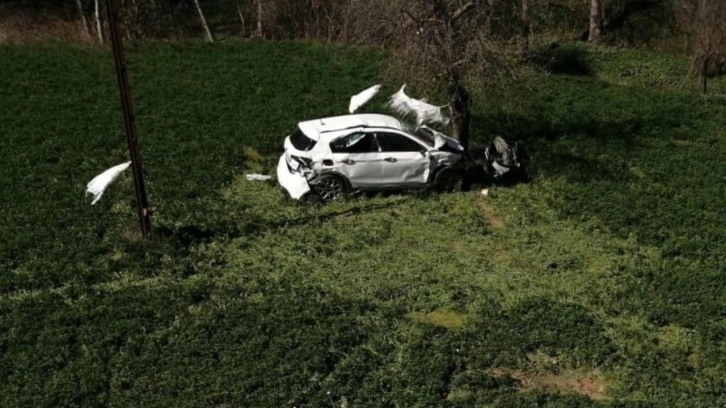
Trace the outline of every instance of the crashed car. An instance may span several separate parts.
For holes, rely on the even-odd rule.
[[[372,191],[428,187],[435,187],[443,189],[459,189],[465,181],[466,172],[473,163],[458,141],[426,126],[415,127],[391,116],[380,114],[352,114],[300,122],[295,130],[284,141],[284,152],[279,159],[277,169],[277,181],[292,199],[299,199],[311,193],[326,201],[338,199],[354,191]]]

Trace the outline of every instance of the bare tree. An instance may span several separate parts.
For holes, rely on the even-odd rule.
[[[99,41],[99,43],[104,44],[103,26],[100,14],[100,11],[99,0],[94,0],[94,13],[97,36]]]
[[[477,80],[494,81],[511,74],[509,56],[504,51],[509,40],[518,34],[520,29],[515,17],[516,11],[516,2],[505,0],[473,0],[469,1],[453,0],[419,0],[414,2],[417,7],[403,10],[413,25],[399,25],[402,30],[398,52],[394,58],[394,70],[404,71],[420,80],[410,82],[430,82],[426,85],[440,84],[445,86],[450,111],[453,134],[464,146],[468,148],[470,132],[470,112],[472,100],[467,82],[467,75],[475,71]]]
[[[522,58],[526,58],[527,54],[529,51],[529,43],[530,39],[531,27],[529,15],[529,0],[521,0],[521,37],[520,53]]]
[[[193,0],[194,4],[202,26],[205,32],[205,37],[206,41],[211,43],[215,41],[210,30],[203,12],[201,8],[198,0]]]
[[[691,74],[701,78],[703,92],[706,93],[708,89],[708,79],[720,73],[726,72],[726,3],[722,0],[696,0],[695,14],[692,22],[693,26],[693,56],[691,68]]]
[[[604,27],[604,11],[603,0],[591,0],[590,9],[590,18],[589,31],[588,42],[598,42],[601,40]]]
[[[257,6],[257,19],[256,36],[260,38],[263,38],[263,27],[262,23],[264,16],[262,1],[264,0],[256,0]]]
[[[80,15],[83,28],[85,33],[88,37],[89,39],[91,36],[90,29],[83,8],[81,1],[82,0],[75,0],[75,4]]]
[[[241,27],[241,35],[244,36],[246,32],[246,27],[244,15],[241,5],[239,0],[234,0],[239,19],[240,19]]]

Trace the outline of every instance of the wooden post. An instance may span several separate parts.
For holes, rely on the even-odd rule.
[[[150,214],[146,191],[144,184],[141,159],[139,151],[132,104],[123,51],[123,46],[118,24],[118,0],[107,0],[107,6],[109,27],[117,77],[128,147],[131,160],[135,189],[138,214],[140,219],[142,236],[147,239],[151,233],[151,227]]]

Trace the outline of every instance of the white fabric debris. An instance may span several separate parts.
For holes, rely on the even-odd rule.
[[[120,175],[124,171],[131,165],[131,161],[117,165],[106,170],[94,178],[87,184],[86,193],[87,194],[93,195],[93,200],[90,205],[93,205],[98,202],[110,184],[114,182]]]
[[[448,139],[442,133],[435,130],[424,125],[420,128],[425,129],[432,135],[434,139],[434,147],[435,149],[439,149],[445,145],[447,144]],[[460,149],[463,150],[463,147]]]
[[[405,94],[405,89],[405,83],[396,94],[392,95],[387,106],[402,116],[415,115],[417,127],[427,123],[440,123],[444,125],[449,125],[449,119],[442,110],[446,106],[435,106],[428,103],[423,100],[414,99]]]
[[[259,174],[251,173],[247,173],[249,174],[245,174],[245,178],[249,181],[265,181],[269,180],[273,177],[272,176]]]
[[[349,112],[352,114],[368,102],[380,92],[381,85],[379,84],[371,87],[351,97],[349,107]]]
[[[510,168],[501,165],[495,161],[492,164],[493,169],[494,167],[496,177],[500,177],[510,171]]]

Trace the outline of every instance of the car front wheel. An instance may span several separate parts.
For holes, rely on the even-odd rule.
[[[437,172],[434,181],[433,186],[437,191],[448,192],[452,192],[461,191],[463,186],[464,180],[463,174],[459,171],[450,167],[446,167]]]

